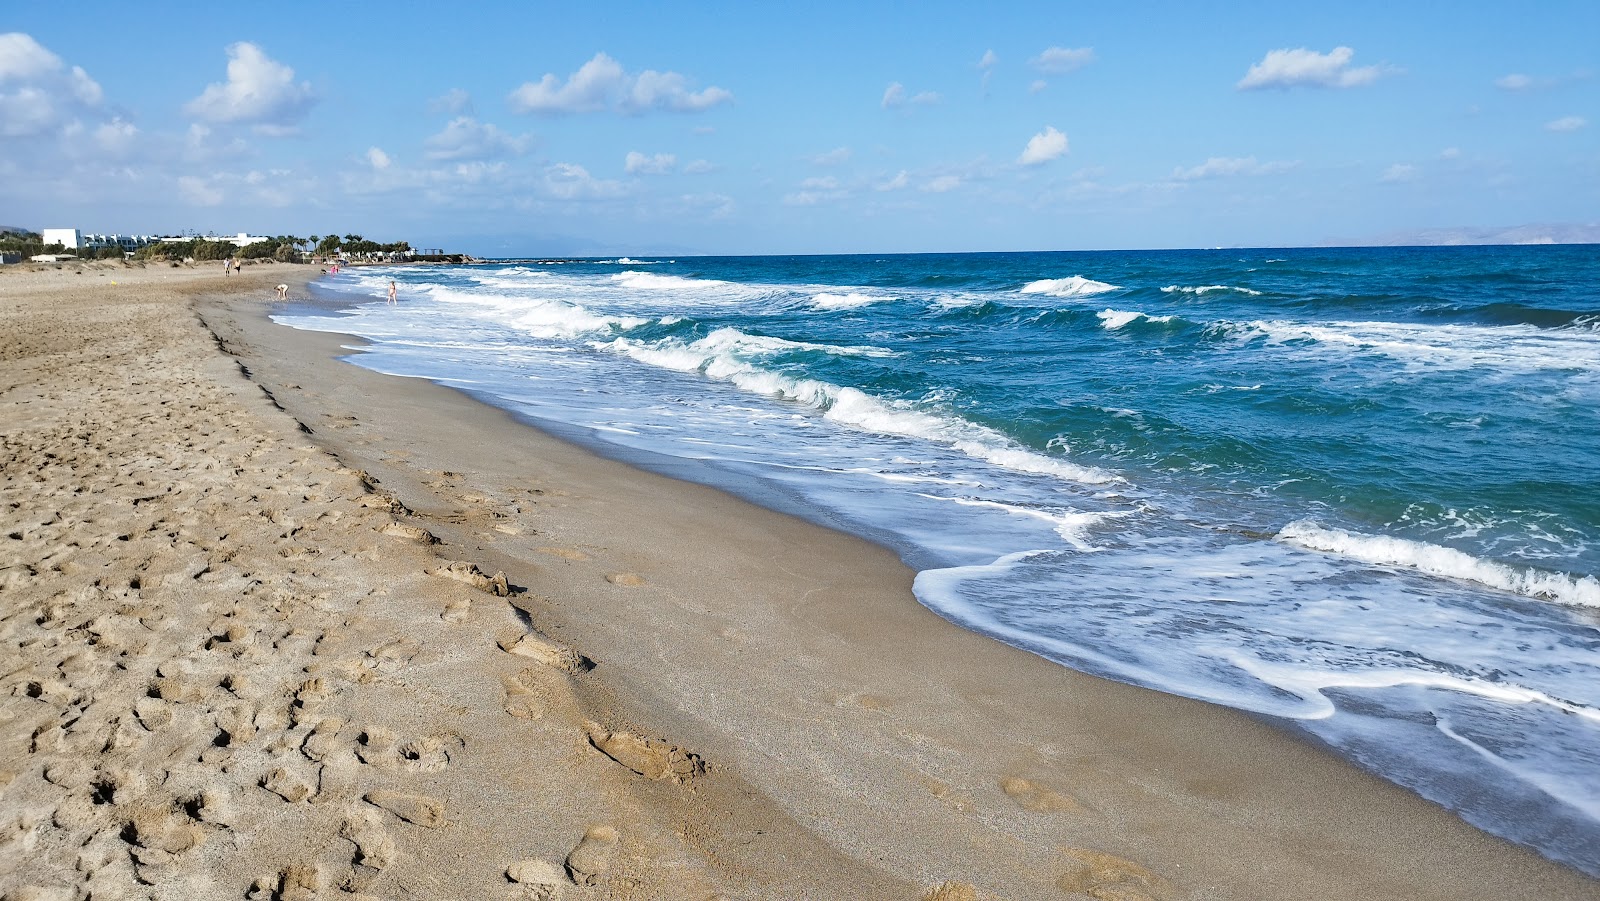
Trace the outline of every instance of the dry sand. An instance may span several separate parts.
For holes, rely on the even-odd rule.
[[[596,458],[439,386],[374,374],[334,360],[341,340],[269,324],[271,285],[286,280],[301,295],[307,268],[262,265],[226,281],[211,270],[102,268],[0,273],[0,527],[0,898],[1073,899],[1572,899],[1600,897],[1598,883],[1477,831],[1438,808],[1270,727],[1225,710],[1083,676],[947,624],[913,601],[908,571],[887,551],[699,487]]]

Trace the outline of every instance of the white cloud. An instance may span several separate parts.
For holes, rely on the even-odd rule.
[[[1349,65],[1355,53],[1350,47],[1340,46],[1325,55],[1305,48],[1272,50],[1268,52],[1260,62],[1252,66],[1236,86],[1240,90],[1271,88],[1314,87],[1347,88],[1370,84],[1388,71],[1377,65],[1351,69]]]
[[[992,49],[987,49],[977,65],[978,69],[986,73],[998,63],[999,59]]]
[[[61,59],[41,45],[28,34],[17,32],[0,34],[0,83],[10,80],[31,80],[58,71],[63,65]]]
[[[534,141],[529,134],[513,137],[491,124],[482,123],[470,116],[460,116],[450,121],[441,132],[424,139],[425,157],[431,160],[468,160],[487,159],[524,154]]]
[[[784,196],[783,203],[793,206],[811,206],[827,201],[843,199],[849,196],[849,192],[834,176],[824,176],[804,179],[799,186],[801,190]]]
[[[681,171],[685,174],[704,174],[714,171],[716,167],[710,162],[704,159],[697,159],[685,164]]]
[[[687,80],[683,75],[673,72],[660,73],[653,70],[646,70],[637,77],[623,102],[623,108],[630,112],[644,112],[654,109],[661,109],[679,112],[698,112],[734,100],[731,92],[719,87],[709,87],[696,93],[688,89]]]
[[[889,85],[884,94],[881,103],[882,108],[887,109],[900,108],[909,105],[925,105],[938,103],[942,97],[936,92],[923,92],[913,95],[908,95],[904,85],[898,82],[894,82]]]
[[[430,112],[437,114],[459,115],[465,113],[470,115],[473,111],[473,106],[469,93],[459,88],[452,88],[444,94],[429,101],[428,108]]]
[[[223,192],[207,180],[194,176],[180,176],[178,182],[180,199],[193,206],[216,206],[221,204],[224,198]]]
[[[1190,168],[1179,167],[1173,171],[1173,178],[1183,181],[1236,176],[1277,174],[1295,168],[1298,162],[1277,161],[1261,163],[1253,156],[1241,158],[1231,158],[1213,157],[1201,164]]]
[[[1587,120],[1579,116],[1572,115],[1553,120],[1545,125],[1545,129],[1552,132],[1565,133],[1577,131],[1587,125]]]
[[[140,131],[135,126],[119,118],[115,118],[110,122],[104,123],[95,130],[94,141],[102,151],[111,156],[124,156],[130,151]]]
[[[366,151],[365,157],[372,169],[382,171],[390,168],[392,161],[388,154],[379,148],[375,146]]]
[[[1029,92],[1036,94],[1045,90],[1048,86],[1048,81],[1041,79],[1036,79],[1029,85]]]
[[[667,153],[661,153],[649,156],[636,151],[630,151],[625,157],[625,171],[629,174],[661,175],[670,173],[676,165],[677,160],[675,155]]]
[[[1396,163],[1386,168],[1380,176],[1379,181],[1383,183],[1396,183],[1414,181],[1420,175],[1416,166],[1410,164]]]
[[[654,110],[697,112],[734,100],[731,92],[719,87],[710,87],[698,92],[689,89],[686,77],[678,73],[647,70],[637,75],[628,75],[618,61],[601,52],[597,54],[564,81],[550,72],[538,82],[525,83],[509,94],[508,101],[513,111],[521,113],[560,114],[602,111],[609,108],[628,113],[642,113]]]
[[[814,165],[827,167],[839,165],[849,160],[852,155],[852,150],[847,146],[842,146],[829,151],[812,156],[810,160]]]
[[[1039,165],[1055,159],[1067,153],[1069,149],[1069,142],[1067,136],[1050,125],[1045,130],[1033,136],[1029,141],[1017,161],[1021,165],[1032,166]]]
[[[1461,152],[1459,148],[1455,147],[1448,147],[1441,151],[1439,155],[1439,160],[1454,160],[1460,158]]]
[[[934,177],[920,187],[920,191],[931,193],[946,193],[960,186],[963,180],[960,176],[949,174]]]
[[[558,199],[569,200],[602,199],[620,197],[627,193],[626,185],[613,180],[595,179],[583,166],[567,163],[555,163],[548,167],[543,174],[544,187],[547,194]]]
[[[1048,74],[1066,74],[1088,65],[1097,58],[1092,48],[1066,48],[1051,46],[1030,61],[1032,66],[1039,71]]]
[[[875,190],[883,192],[899,190],[906,188],[909,184],[909,173],[905,170],[900,170],[893,178],[885,182],[880,183],[874,186]]]
[[[44,135],[69,126],[76,116],[93,113],[103,101],[103,89],[79,66],[68,69],[60,58],[24,32],[0,33],[0,137],[31,137]],[[8,82],[16,85],[7,89]]]
[[[309,83],[295,83],[293,69],[269,58],[260,48],[250,42],[238,42],[228,47],[227,81],[210,85],[184,108],[188,114],[203,121],[252,123],[259,125],[258,131],[274,135],[292,133],[294,124],[303,118],[317,99]]]
[[[1503,90],[1514,91],[1525,90],[1534,86],[1534,80],[1525,74],[1513,73],[1496,80],[1495,85]]]

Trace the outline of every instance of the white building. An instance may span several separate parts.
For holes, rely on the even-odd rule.
[[[41,231],[42,243],[47,245],[58,243],[71,250],[85,249],[94,250],[109,247],[118,247],[125,252],[131,252],[140,247],[162,241],[160,237],[148,235],[127,235],[83,233],[76,229],[47,229]]]
[[[127,253],[140,247],[157,243],[182,243],[201,236],[172,236],[99,234],[83,233],[76,229],[45,229],[41,231],[42,244],[60,243],[68,249],[98,249],[106,247],[117,246]],[[269,236],[254,236],[241,232],[232,237],[205,236],[208,240],[229,242],[240,248],[259,242],[271,240]]]

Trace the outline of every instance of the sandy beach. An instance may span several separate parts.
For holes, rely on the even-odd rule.
[[[1448,812],[1272,726],[1225,709],[1085,676],[949,624],[915,602],[911,572],[890,551],[701,487],[593,456],[446,387],[373,373],[338,360],[356,341],[271,324],[273,284],[302,299],[315,267],[256,265],[228,279],[207,268],[105,266],[0,272],[0,439],[4,443],[0,547],[0,899],[171,898],[968,899],[1576,899],[1600,897],[1600,883],[1472,828]]]

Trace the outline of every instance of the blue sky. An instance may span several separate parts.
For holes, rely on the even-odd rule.
[[[179,3],[133,12],[126,4],[78,3],[64,16],[10,4],[0,18],[0,224],[123,232],[350,233],[487,254],[902,252],[1299,245],[1438,227],[1600,222],[1600,2],[1420,3],[1329,4],[1056,3],[817,3],[780,10],[757,4],[356,4],[280,12]]]

